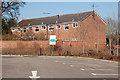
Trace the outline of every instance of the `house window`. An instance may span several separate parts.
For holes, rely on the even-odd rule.
[[[69,30],[69,24],[65,24],[64,29],[65,30]]]
[[[64,41],[69,41],[69,39],[64,39]]]
[[[26,32],[26,28],[23,28],[23,32]]]
[[[35,32],[39,32],[39,27],[35,27]]]
[[[78,23],[73,23],[73,28],[74,28],[78,27]]]
[[[45,26],[42,26],[42,30],[45,30]]]
[[[32,30],[32,27],[29,27],[29,30]]]
[[[20,32],[20,28],[18,28],[17,32]]]
[[[16,29],[12,29],[12,32],[16,31],[14,30]]]
[[[77,41],[77,38],[72,38],[73,41]]]
[[[56,26],[56,29],[58,29],[58,23]],[[59,30],[60,28],[60,23],[59,25]]]
[[[49,25],[49,31],[53,31],[54,27],[53,29],[53,25]]]

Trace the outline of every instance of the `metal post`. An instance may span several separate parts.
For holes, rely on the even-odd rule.
[[[58,17],[58,56],[59,54],[59,15],[57,15]]]
[[[20,40],[22,40],[22,28],[20,28],[21,33],[20,36]]]
[[[50,57],[52,53],[52,46],[50,44]]]
[[[46,28],[47,32],[46,30],[47,36],[47,41],[48,39],[48,23],[47,26],[47,30]]]
[[[40,55],[42,55],[42,43],[40,46]]]
[[[54,53],[54,45],[52,45],[52,57]]]
[[[117,57],[119,54],[119,28],[117,28]]]
[[[40,55],[42,55],[42,48],[40,46]]]

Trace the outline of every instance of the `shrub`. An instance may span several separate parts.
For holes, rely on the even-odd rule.
[[[35,35],[34,39],[37,40],[45,40],[45,34],[41,32],[39,32],[39,33]]]
[[[33,49],[35,50],[31,49],[6,49],[8,50],[4,49],[2,51],[3,56],[4,55],[38,55],[39,54],[38,50],[37,50]]]
[[[2,40],[16,40],[20,37],[12,34],[5,34],[3,35],[2,36]]]

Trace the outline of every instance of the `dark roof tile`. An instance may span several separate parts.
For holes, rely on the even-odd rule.
[[[44,25],[45,24],[55,24],[58,19],[58,17],[56,16],[51,16],[49,17],[44,17],[40,18],[30,19],[23,20],[16,24],[15,27],[17,25],[22,26],[20,27],[26,26],[30,24],[31,25],[42,25],[42,21]],[[79,13],[71,14],[59,15],[59,21],[60,23],[67,22],[72,22],[73,18],[75,22],[76,21],[82,21],[94,12],[92,11],[90,11],[88,12]]]

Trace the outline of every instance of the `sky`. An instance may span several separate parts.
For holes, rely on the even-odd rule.
[[[68,14],[82,12],[92,11],[93,10],[92,6],[94,3],[95,7],[95,12],[103,19],[107,17],[112,17],[113,19],[117,19],[118,15],[118,3],[116,2],[26,2],[26,5],[25,6],[20,8],[20,15],[21,13],[19,20],[20,22],[22,19],[26,19],[37,18],[51,16],[57,15],[60,14],[58,15]],[[52,13],[50,14],[43,14],[45,13]]]

